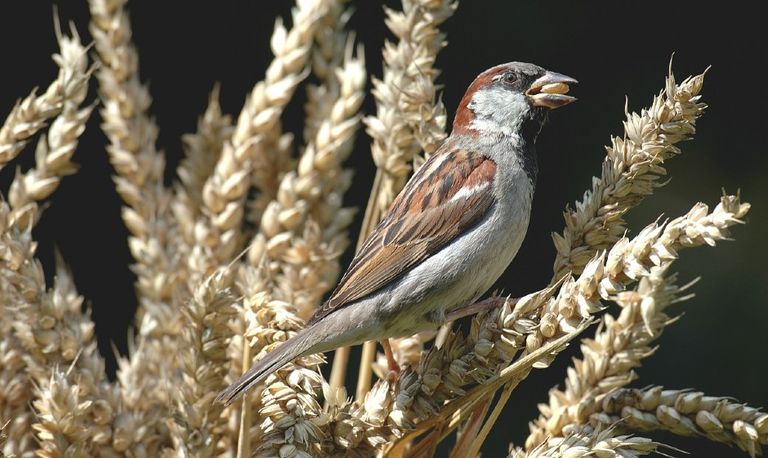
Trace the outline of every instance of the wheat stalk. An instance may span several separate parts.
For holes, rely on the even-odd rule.
[[[231,116],[224,114],[219,103],[220,87],[218,83],[210,93],[207,107],[203,115],[198,119],[197,132],[183,135],[182,138],[185,154],[178,167],[176,173],[179,178],[176,195],[177,199],[190,200],[187,204],[193,216],[197,216],[203,206],[202,195],[205,182],[212,172],[221,154],[224,145],[232,136],[233,128]]]
[[[53,60],[60,66],[59,77],[47,91],[53,94],[59,93],[60,101],[56,104],[57,108],[45,113],[38,111],[37,114],[45,114],[56,113],[47,134],[43,134],[38,141],[35,156],[37,165],[23,174],[18,170],[9,190],[8,199],[12,209],[11,223],[22,230],[32,227],[39,216],[38,202],[50,196],[58,186],[62,177],[74,173],[76,168],[71,159],[77,147],[79,137],[83,132],[94,106],[79,109],[87,94],[87,86],[90,76],[86,51],[74,26],[71,27],[71,37],[62,34],[56,23],[56,37],[61,52],[53,55]],[[33,109],[23,110],[17,104],[3,129],[31,135],[43,125],[44,121],[40,119],[37,123],[32,119],[35,113]],[[21,149],[28,140],[17,137],[17,144]],[[47,103],[42,101],[31,103],[30,107]],[[17,124],[27,124],[26,130]],[[21,120],[26,116],[30,117],[25,121]]]
[[[330,114],[319,126],[300,158],[297,171],[286,174],[281,181],[277,198],[268,205],[262,217],[260,230],[250,247],[251,264],[260,259],[262,268],[244,268],[244,290],[246,297],[253,298],[252,306],[246,316],[247,329],[246,336],[250,341],[249,351],[255,354],[265,349],[266,345],[281,340],[295,331],[319,304],[322,294],[330,288],[338,275],[338,257],[346,243],[346,229],[352,218],[351,210],[341,208],[341,197],[350,184],[349,173],[342,168],[342,162],[348,156],[359,120],[358,111],[363,98],[362,90],[365,82],[364,63],[360,49],[356,58],[352,52],[352,41],[347,41],[342,60],[329,76],[335,82],[326,86]],[[320,379],[315,369],[318,359],[296,361],[291,382],[288,386],[282,378],[268,379],[259,401],[259,415],[264,418],[260,428],[264,435],[260,452],[281,454],[317,451],[309,442],[322,436],[315,427],[296,435],[300,424],[313,425],[310,419],[320,414],[319,405],[314,399],[320,388]],[[284,440],[285,417],[293,418],[294,440]],[[267,310],[286,325],[275,328],[274,321],[263,319]],[[343,22],[337,18],[330,23],[339,28],[333,33],[343,35]],[[341,15],[341,9],[333,8],[330,13]],[[253,284],[265,286],[253,289]]]

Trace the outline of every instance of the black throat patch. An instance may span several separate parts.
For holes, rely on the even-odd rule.
[[[519,152],[521,164],[532,185],[535,187],[538,171],[538,165],[536,147],[536,142],[537,138],[548,118],[548,114],[545,110],[540,112],[534,112],[534,116],[525,120],[521,126],[520,131],[523,145]]]

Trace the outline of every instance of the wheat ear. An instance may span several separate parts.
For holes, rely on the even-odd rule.
[[[685,436],[696,436],[738,447],[753,457],[762,455],[762,445],[768,444],[768,415],[758,409],[725,397],[708,396],[703,393],[689,390],[670,390],[657,386],[640,389],[619,389],[608,393],[595,401],[588,409],[587,417],[589,424],[596,427],[607,424],[615,424],[618,430],[643,432],[663,430]]]
[[[557,254],[554,264],[554,279],[558,279],[567,272],[579,273],[599,250],[608,248],[624,235],[627,230],[623,215],[664,183],[659,181],[666,173],[663,163],[682,152],[676,144],[691,138],[695,132],[696,121],[704,112],[706,105],[700,101],[705,73],[687,78],[678,84],[670,68],[664,91],[654,98],[650,106],[639,113],[626,113],[623,137],[612,137],[602,165],[602,175],[598,178],[593,178],[591,190],[586,191],[581,201],[575,202],[575,208],[566,208],[564,215],[566,225],[561,234],[552,234]]]
[[[183,334],[182,381],[177,392],[177,414],[171,426],[171,436],[176,450],[180,456],[213,457],[222,452],[221,440],[226,433],[226,418],[222,414],[222,405],[213,401],[214,395],[226,387],[225,377],[229,363],[226,352],[231,334],[227,323],[238,312],[234,305],[236,300],[229,288],[233,274],[226,270],[219,270],[201,282],[184,308],[186,325]]]
[[[172,193],[162,184],[165,165],[164,155],[156,149],[158,127],[148,113],[151,102],[149,91],[139,80],[138,55],[131,38],[132,33],[125,0],[88,0],[91,14],[90,28],[100,64],[97,75],[101,100],[102,129],[110,141],[106,149],[115,171],[114,181],[117,191],[125,203],[122,209],[122,218],[130,234],[128,245],[135,261],[132,268],[137,277],[136,288],[139,302],[136,317],[138,337],[128,360],[119,361],[123,401],[129,409],[145,413],[158,412],[157,406],[169,405],[172,401],[168,386],[162,382],[165,371],[179,368],[178,336],[182,327],[182,318],[176,307],[174,295],[185,275],[184,266],[177,249],[182,243],[171,211]]]
[[[674,301],[678,290],[664,275],[669,266],[677,257],[677,252],[680,248],[704,245],[714,245],[716,241],[728,239],[728,227],[740,222],[749,210],[750,204],[740,202],[738,196],[723,196],[720,202],[711,213],[706,205],[699,203],[686,215],[675,219],[665,225],[653,224],[645,228],[631,241],[625,238],[618,241],[607,254],[600,286],[603,296],[613,298],[623,309],[617,320],[610,315],[605,316],[602,329],[593,340],[587,340],[582,347],[584,359],[576,362],[567,379],[565,391],[551,390],[549,405],[541,405],[542,416],[532,424],[526,447],[532,449],[547,437],[559,434],[564,425],[578,422],[578,414],[582,401],[614,388],[625,386],[636,377],[631,369],[640,365],[640,360],[652,353],[649,344],[669,321],[663,309]],[[624,284],[634,280],[640,281],[635,291],[624,291]]]
[[[58,21],[55,23],[60,52],[54,55],[53,59],[59,68],[58,75],[42,95],[37,96],[34,89],[29,96],[17,102],[0,129],[0,170],[20,153],[31,138],[51,120],[62,112],[66,102],[78,106],[86,97],[88,81],[90,74],[84,49],[73,26],[71,39],[61,33]]]

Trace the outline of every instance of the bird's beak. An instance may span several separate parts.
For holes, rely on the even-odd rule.
[[[569,84],[574,84],[578,82],[575,79],[555,72],[546,72],[543,76],[533,82],[530,87],[525,93],[531,100],[534,106],[540,106],[552,109],[558,108],[576,101],[575,97],[565,95],[569,90]]]

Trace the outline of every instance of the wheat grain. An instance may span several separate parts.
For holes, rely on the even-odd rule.
[[[323,361],[322,354],[299,359],[267,378],[264,389],[258,397],[258,412],[261,418],[256,433],[246,440],[257,440],[259,456],[312,456],[319,451],[318,444],[326,434],[314,425],[314,420],[320,415],[321,409],[315,397],[319,394],[322,378],[316,367]],[[245,335],[253,349],[253,354],[270,350],[292,336],[304,326],[304,321],[299,317],[296,309],[286,302],[272,299],[267,292],[269,279],[264,267],[243,266],[240,287],[245,293],[246,321],[248,325]]]
[[[282,179],[277,199],[270,204],[263,216],[261,228],[249,252],[252,262],[260,258],[265,268],[247,270],[251,275],[262,279],[246,281],[248,291],[255,293],[245,295],[256,299],[246,318],[248,325],[247,337],[251,340],[251,349],[255,354],[272,342],[285,336],[284,332],[274,333],[274,321],[264,320],[264,313],[275,313],[290,331],[304,324],[300,317],[306,318],[318,305],[323,293],[331,286],[339,270],[337,258],[346,237],[344,230],[351,220],[351,211],[341,209],[341,196],[349,185],[349,174],[343,171],[342,162],[350,152],[352,140],[357,126],[365,76],[363,60],[353,56],[350,42],[343,60],[330,77],[336,79],[335,89],[327,101],[331,105],[330,117],[322,122],[313,140],[306,148],[300,160],[297,172],[288,174]],[[314,398],[319,394],[321,378],[314,367],[321,360],[303,359],[296,362],[289,382],[280,378],[266,380],[267,386],[261,394],[259,415],[264,419],[261,423],[261,454],[275,453],[301,456],[302,453],[317,453],[316,444],[324,435],[315,427],[312,419],[320,415],[320,406]],[[272,292],[267,295],[253,284],[263,284]],[[286,439],[285,427],[290,427],[293,439]]]

